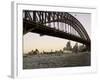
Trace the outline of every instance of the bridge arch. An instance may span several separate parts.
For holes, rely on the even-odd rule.
[[[79,34],[81,39],[88,41],[90,44],[90,39],[85,29],[81,23],[73,16],[67,12],[56,12],[42,11],[29,11],[25,10],[24,13],[23,21],[25,25],[25,21],[31,24],[32,24],[32,21],[35,25],[33,26],[39,26],[37,25],[46,26],[45,24],[54,22],[58,22],[59,24],[59,22],[64,23],[70,25],[70,27],[71,27],[76,30],[78,34]],[[33,31],[34,29],[35,28],[31,26],[30,28],[27,28],[27,26],[23,28],[26,28],[26,32],[24,30],[25,33]]]

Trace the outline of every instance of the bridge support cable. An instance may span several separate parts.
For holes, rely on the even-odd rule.
[[[33,11],[33,21],[36,22],[36,13],[37,12]]]
[[[66,19],[64,20],[65,24],[65,31],[67,34],[67,28]]]
[[[45,22],[46,17],[44,12],[43,18],[44,18],[43,24],[46,25],[46,20]]]
[[[39,10],[37,13],[38,19],[39,24],[41,22],[41,18]]]
[[[32,19],[29,12],[25,11],[25,19],[29,20],[33,20]]]
[[[44,14],[45,13],[41,12],[42,18],[41,16],[42,20],[42,25],[44,22]]]
[[[50,22],[51,21],[50,19],[51,15],[50,17],[51,13],[49,11],[48,16],[48,21]],[[51,23],[48,23],[49,27],[51,27]]]
[[[36,22],[39,22],[39,19],[38,12],[36,12]]]
[[[59,30],[60,29],[59,26],[59,14],[57,14],[57,29]]]
[[[69,32],[69,23],[68,25],[68,34]]]
[[[55,19],[55,13],[51,13],[53,14],[52,20],[53,18],[53,22]],[[53,24],[54,30],[55,28],[55,23],[54,21]]]
[[[64,32],[65,31],[64,28],[64,24],[66,23],[62,23],[62,29],[63,27],[62,31]]]
[[[65,29],[65,33],[66,31],[66,22],[64,27]]]

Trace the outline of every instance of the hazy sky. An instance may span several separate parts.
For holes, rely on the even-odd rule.
[[[54,50],[52,51],[62,49],[65,47],[68,40],[55,37],[49,36],[43,35],[45,36],[40,36],[39,34],[28,32],[30,33],[25,34],[23,37],[23,42],[24,40],[23,45],[23,49],[24,51],[22,52],[26,53],[32,50],[38,49],[41,53],[44,49],[44,51],[49,51]],[[91,32],[90,33],[91,29],[90,30],[91,22],[91,14],[88,14],[84,13],[86,14],[78,13],[70,13],[77,18],[81,23],[84,27],[89,35],[90,37],[90,34]],[[72,46],[76,43],[72,41],[71,41]]]

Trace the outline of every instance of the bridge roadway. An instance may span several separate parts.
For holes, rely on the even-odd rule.
[[[24,19],[23,20],[23,34],[27,34],[25,33],[30,32],[39,33],[41,35],[47,35],[61,38],[70,40],[74,41],[85,44],[86,46],[90,47],[91,43],[91,41],[86,40],[74,35],[67,33],[64,32],[53,28],[51,28],[47,26],[43,25],[39,23],[36,23],[36,22]]]

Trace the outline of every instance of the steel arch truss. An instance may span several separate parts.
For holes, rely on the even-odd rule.
[[[66,36],[69,36],[72,40],[80,42],[84,44],[85,44],[85,43],[90,45],[90,39],[86,31],[81,23],[73,16],[67,12],[55,12],[51,11],[53,12],[49,11],[34,11],[24,10],[23,13],[23,20],[24,24],[23,22],[24,27],[23,32],[25,34],[28,32],[35,32],[35,29],[39,28],[37,27],[41,28],[39,27],[46,29],[44,30],[45,32],[42,33],[41,30],[39,30],[41,34],[46,34],[46,33],[48,34],[46,35],[51,34],[45,31],[47,29],[48,31],[53,30],[57,31],[56,32],[55,34],[61,32],[62,34],[62,32],[69,35]],[[72,39],[71,37],[73,37],[74,36],[78,39],[76,40]],[[60,34],[58,37],[61,36]],[[36,31],[36,32],[40,33],[37,31]],[[53,33],[52,35],[54,35]],[[57,36],[56,34],[55,36]],[[49,29],[51,30],[48,30]]]

